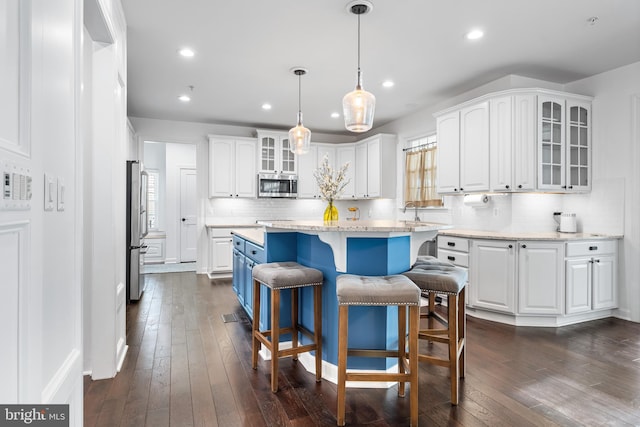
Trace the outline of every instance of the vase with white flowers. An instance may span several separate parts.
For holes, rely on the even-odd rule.
[[[346,176],[346,172],[349,166],[349,162],[346,162],[339,170],[334,170],[329,163],[328,157],[326,153],[321,164],[314,172],[314,176],[320,192],[321,197],[329,203],[325,211],[323,217],[324,221],[338,221],[338,210],[333,204],[335,199],[341,195],[345,187],[350,181]]]

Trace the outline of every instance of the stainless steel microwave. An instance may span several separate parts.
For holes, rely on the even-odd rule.
[[[275,174],[258,174],[258,197],[263,198],[297,198],[297,175]]]

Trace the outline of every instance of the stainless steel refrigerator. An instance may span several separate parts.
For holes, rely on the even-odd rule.
[[[127,161],[127,200],[126,211],[127,219],[126,250],[127,258],[126,262],[127,274],[127,302],[136,301],[140,299],[144,290],[144,279],[141,275],[141,267],[143,263],[143,256],[147,246],[144,243],[144,238],[147,234],[148,230],[147,219],[147,186],[148,176],[146,172],[142,170],[140,162],[136,161]]]

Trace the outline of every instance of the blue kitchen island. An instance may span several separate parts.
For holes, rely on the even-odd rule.
[[[371,220],[367,221],[262,221],[257,224],[264,226],[263,236],[242,229],[234,230],[234,289],[247,313],[251,316],[250,298],[251,266],[263,262],[292,261],[321,270],[324,276],[322,309],[323,313],[323,377],[333,382],[337,379],[338,311],[336,292],[336,277],[343,273],[362,275],[392,275],[407,271],[416,260],[419,248],[423,243],[434,239],[440,229],[451,228],[447,225],[420,222]],[[349,346],[368,348],[397,348],[397,307],[357,307],[350,310],[349,323]],[[393,359],[349,358],[349,369],[384,370],[391,369],[397,362]],[[313,289],[301,289],[300,320],[305,327],[313,330]],[[290,321],[290,302],[283,293],[281,313],[281,323],[286,326]],[[303,354],[299,359],[309,371],[314,370],[313,355]],[[261,328],[270,328],[269,310],[261,310]],[[270,303],[268,290],[263,286],[261,290],[262,303],[267,308]],[[245,262],[240,269],[241,263],[235,260],[245,256]]]

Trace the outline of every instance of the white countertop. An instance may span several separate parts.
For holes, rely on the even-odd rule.
[[[251,227],[245,227],[231,230],[231,233],[238,236],[250,241],[260,246],[264,246],[264,227],[258,227],[255,226]]]
[[[357,232],[416,232],[438,230],[453,227],[445,224],[409,221],[383,220],[360,220],[354,221],[346,220],[325,222],[321,220],[303,220],[281,221],[266,221],[258,221],[258,224],[263,225],[268,228],[272,228],[302,231],[324,231]]]
[[[502,240],[560,240],[564,241],[575,240],[592,240],[615,239],[622,239],[623,235],[608,234],[600,233],[572,233],[550,232],[499,232],[450,228],[452,229],[441,230],[440,235],[457,237]]]

